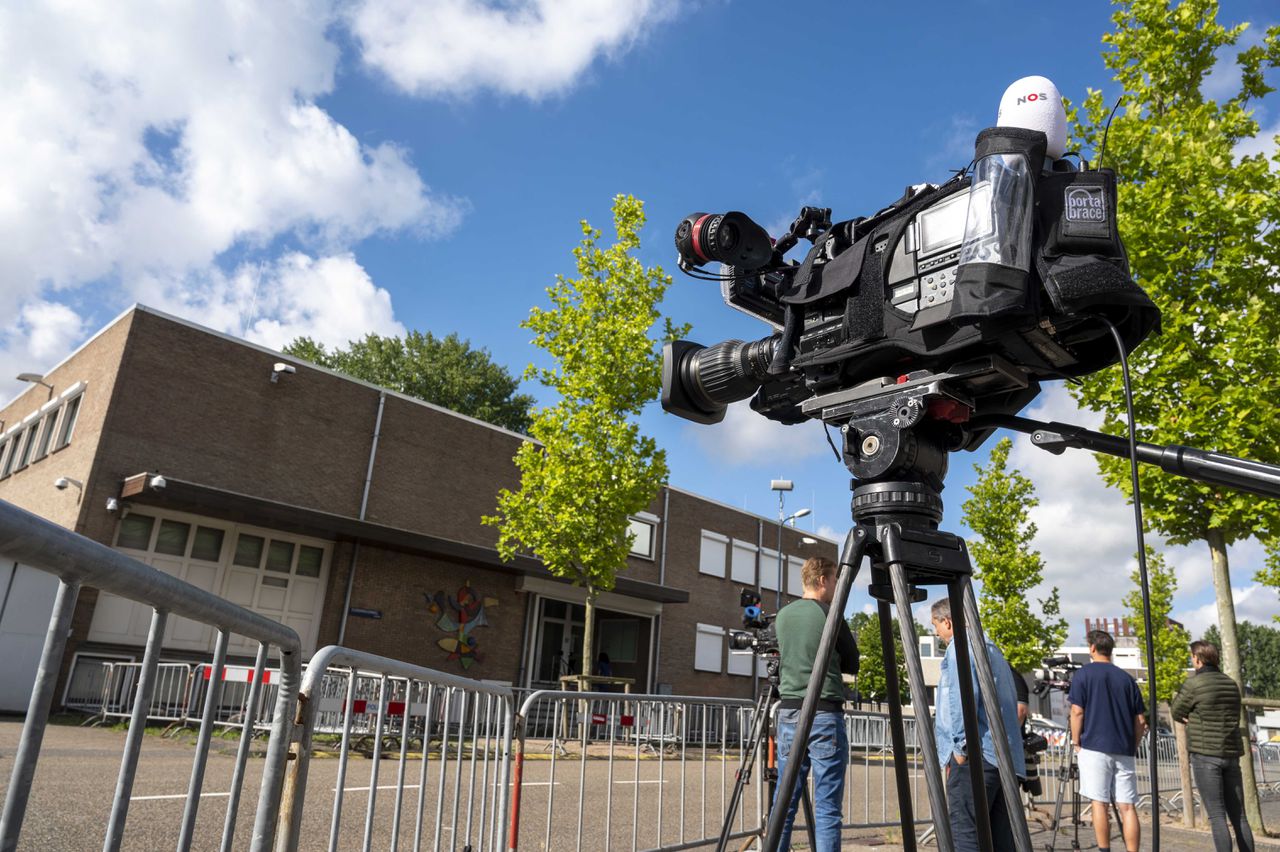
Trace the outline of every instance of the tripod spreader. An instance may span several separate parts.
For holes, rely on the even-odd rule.
[[[1280,466],[1190,447],[1173,445],[1165,446],[1139,441],[1136,446],[1138,460],[1159,467],[1167,472],[1212,485],[1218,485],[1264,497],[1280,499]],[[1065,448],[1080,448],[1124,458],[1129,457],[1129,441],[1125,438],[1106,434],[1059,422],[1043,422],[1010,415],[984,415],[972,419],[967,426],[972,429],[998,427],[1029,434],[1035,446],[1060,455]]]

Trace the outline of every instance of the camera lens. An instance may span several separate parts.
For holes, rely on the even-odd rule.
[[[752,638],[751,634],[743,632],[734,632],[729,634],[729,645],[731,650],[747,650],[751,648],[752,644]]]

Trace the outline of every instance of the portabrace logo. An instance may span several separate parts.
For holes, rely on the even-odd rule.
[[[1019,96],[1016,100],[1016,104],[1021,105],[1033,102],[1048,100],[1048,95],[1044,93],[1031,93],[1027,95]]]
[[[1066,220],[1072,222],[1086,222],[1103,223],[1107,221],[1107,209],[1101,187],[1072,187],[1065,190],[1065,206]]]

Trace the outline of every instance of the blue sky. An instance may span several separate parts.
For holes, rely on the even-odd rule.
[[[1100,54],[1112,9],[1095,0],[1065,6],[1006,2],[882,4],[816,1],[799,6],[753,0],[511,0],[501,4],[462,0],[298,0],[290,3],[49,9],[38,3],[0,11],[0,110],[13,124],[0,143],[0,216],[8,236],[0,256],[0,376],[49,367],[127,305],[142,302],[275,347],[302,333],[337,345],[366,331],[460,333],[517,373],[536,355],[519,324],[557,273],[570,273],[581,217],[608,231],[610,199],[622,191],[644,199],[649,221],[640,255],[676,276],[664,308],[703,342],[762,336],[767,328],[722,305],[716,286],[685,278],[675,268],[671,231],[692,210],[740,209],[775,231],[804,204],[830,206],[839,219],[875,211],[917,181],[941,181],[971,158],[973,135],[993,122],[1004,87],[1026,74],[1044,74],[1077,103],[1091,86],[1110,90]],[[725,425],[708,429],[664,415],[654,405],[643,425],[668,450],[674,484],[768,516],[777,513],[770,478],[794,479],[786,510],[812,508],[812,529],[840,537],[848,524],[848,478],[814,425],[780,428],[736,406]],[[1084,617],[1118,615],[1135,545],[1122,501],[1100,487],[1083,454],[1052,458],[1019,443],[1013,459],[1034,478],[1045,503],[1036,511],[1050,580],[1060,585],[1074,635]],[[1200,630],[1212,620],[1207,551],[1172,549],[1183,584],[1176,613]],[[1258,620],[1276,609],[1275,597],[1250,582],[1260,551],[1249,543],[1232,550],[1241,614]],[[946,491],[948,528],[962,532],[959,509],[981,453],[956,456]],[[1270,3],[1224,2],[1223,19],[1266,25],[1278,17]],[[1082,421],[1060,389],[1048,390],[1040,414]],[[1274,135],[1280,110],[1267,103],[1258,118]],[[1110,580],[1080,588],[1082,572]]]

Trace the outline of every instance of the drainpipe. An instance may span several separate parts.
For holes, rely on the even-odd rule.
[[[664,486],[664,496],[661,522],[662,530],[659,569],[659,585],[665,585],[665,566],[667,555],[667,538],[669,511],[670,493],[669,486]],[[648,689],[651,693],[655,687],[657,682],[661,643],[660,639],[662,616],[658,616],[653,619],[652,640],[654,649]]]
[[[361,522],[365,520],[374,467],[379,441],[386,396],[384,391],[380,391],[374,431],[358,517]],[[354,580],[360,548],[360,543],[358,539],[353,546],[337,644],[343,646],[351,602]]]

